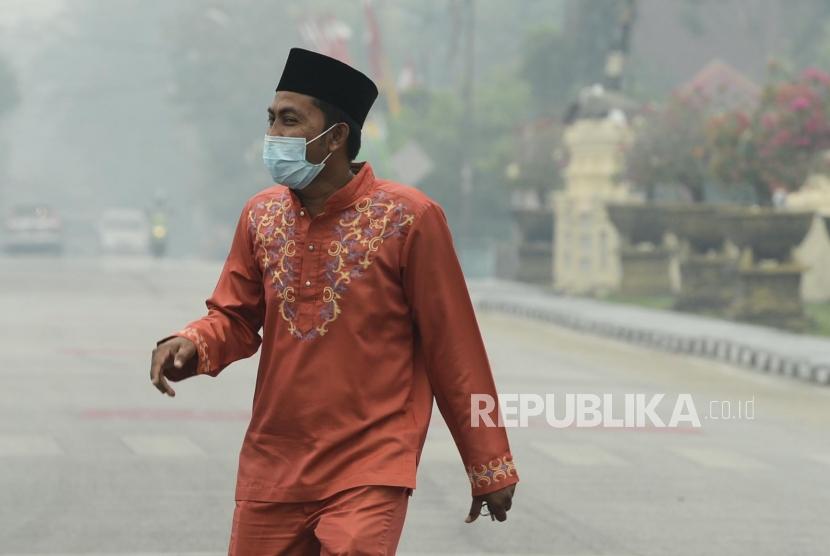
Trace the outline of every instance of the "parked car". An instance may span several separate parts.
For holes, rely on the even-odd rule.
[[[99,241],[102,252],[109,254],[146,254],[149,249],[151,233],[149,220],[143,211],[135,209],[114,208],[104,211],[98,224]]]
[[[22,204],[13,208],[7,216],[5,222],[5,239],[4,244],[6,251],[12,253],[35,252],[42,252],[54,254],[60,254],[63,249],[63,224],[54,209],[44,204]]]

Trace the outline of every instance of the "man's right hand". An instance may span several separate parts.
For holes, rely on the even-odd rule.
[[[198,364],[198,359],[196,355],[196,345],[185,337],[175,336],[160,344],[153,350],[152,355],[150,374],[151,382],[162,393],[173,397],[176,393],[168,383],[168,379],[175,382],[196,374],[196,368]]]

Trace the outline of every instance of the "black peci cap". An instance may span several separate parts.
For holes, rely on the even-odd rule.
[[[291,48],[283,72],[276,91],[289,91],[307,95],[325,101],[346,113],[362,128],[369,111],[378,95],[378,89],[372,80],[361,72],[334,58],[301,48]]]

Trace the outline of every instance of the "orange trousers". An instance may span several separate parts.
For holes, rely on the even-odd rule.
[[[307,502],[266,502],[237,500],[234,511],[228,556],[308,556],[312,555],[341,556],[386,556],[395,554],[402,530],[411,489],[403,487],[371,485],[347,489],[322,500]]]

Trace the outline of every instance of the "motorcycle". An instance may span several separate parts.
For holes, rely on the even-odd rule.
[[[167,248],[167,242],[168,230],[166,225],[162,222],[156,222],[151,226],[150,250],[153,256],[157,257],[161,257],[165,255]]]

